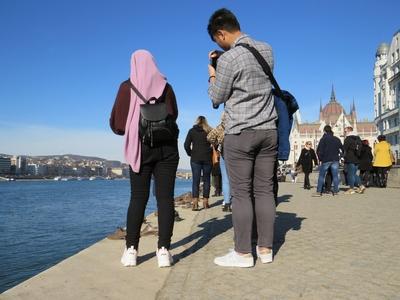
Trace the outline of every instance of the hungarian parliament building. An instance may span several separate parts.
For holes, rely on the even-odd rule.
[[[371,146],[375,143],[378,135],[378,131],[376,125],[373,121],[369,122],[361,121],[357,120],[356,108],[353,100],[348,114],[338,100],[336,98],[334,88],[332,87],[331,97],[328,103],[323,108],[320,104],[319,120],[311,123],[302,123],[300,113],[299,111],[296,112],[290,137],[291,151],[287,164],[292,164],[296,163],[300,155],[302,149],[307,141],[311,141],[315,150],[316,150],[319,141],[324,134],[323,129],[326,124],[331,126],[335,136],[339,137],[343,143],[344,139],[344,128],[351,125],[355,134],[359,135],[362,140],[368,140]]]

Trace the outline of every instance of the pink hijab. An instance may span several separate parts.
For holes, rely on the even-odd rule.
[[[131,64],[130,81],[147,100],[153,97],[158,98],[161,96],[165,88],[167,82],[165,77],[158,69],[151,53],[146,50],[136,50],[131,57]],[[140,104],[144,103],[131,88],[130,104],[125,131],[125,143],[124,152],[126,161],[128,162],[134,172],[138,173],[140,169],[141,155],[141,145],[138,128],[140,112]]]

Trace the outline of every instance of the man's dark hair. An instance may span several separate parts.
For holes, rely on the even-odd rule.
[[[384,135],[379,135],[377,138],[379,142],[384,141],[386,141],[386,136]]]
[[[225,30],[229,32],[241,31],[240,30],[240,25],[236,17],[230,10],[223,8],[214,12],[210,18],[209,21],[207,29],[210,36],[213,41],[215,41],[214,39],[214,35],[216,34],[218,30]]]
[[[329,125],[324,126],[324,130],[323,128],[324,132],[326,132],[328,134],[333,134],[332,127]]]

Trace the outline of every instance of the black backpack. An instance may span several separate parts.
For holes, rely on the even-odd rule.
[[[129,81],[132,89],[140,99],[141,99],[146,103],[140,105],[139,128],[139,136],[141,139],[142,143],[152,147],[160,146],[164,144],[178,139],[179,131],[178,127],[172,115],[168,114],[167,106],[165,102],[165,97],[162,95],[159,99],[153,98],[146,100],[143,95],[139,92],[133,84]]]

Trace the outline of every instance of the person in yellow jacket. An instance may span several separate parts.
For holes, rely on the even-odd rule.
[[[388,175],[388,172],[394,162],[394,157],[390,147],[390,144],[386,141],[386,137],[383,135],[379,135],[377,139],[378,139],[378,143],[374,146],[374,157],[373,166],[375,170],[377,177],[377,182],[378,186],[382,187],[386,187]]]

